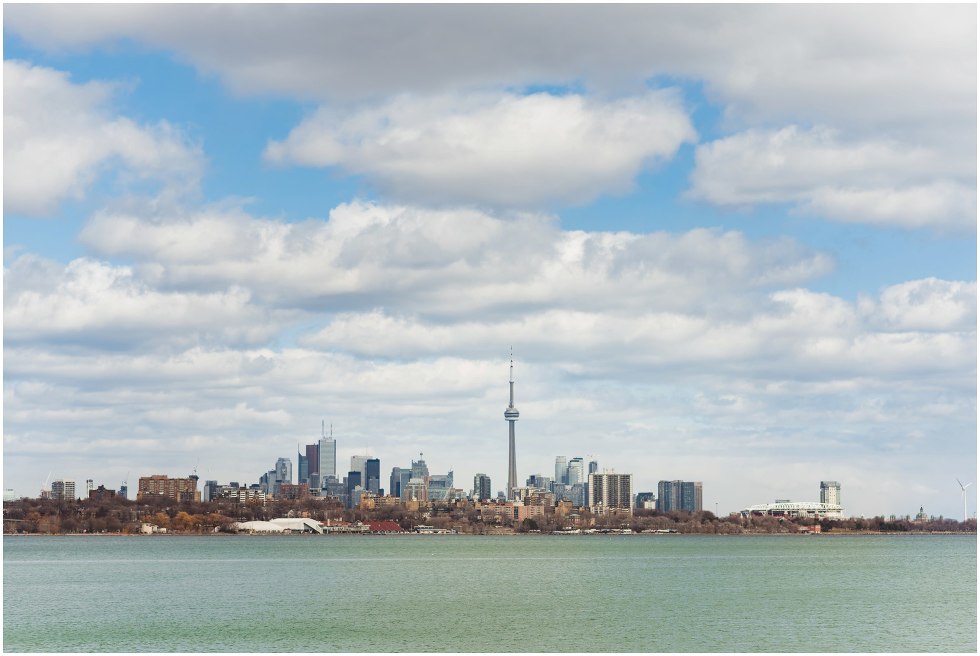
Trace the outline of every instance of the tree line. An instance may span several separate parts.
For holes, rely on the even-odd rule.
[[[22,499],[4,502],[4,533],[53,534],[139,533],[142,523],[152,524],[169,532],[189,534],[233,531],[232,523],[289,516],[310,518],[319,521],[368,522],[386,520],[396,522],[403,530],[411,530],[420,523],[455,530],[460,533],[483,534],[502,530],[522,533],[535,532],[548,533],[569,528],[628,529],[635,531],[664,531],[683,534],[795,533],[819,526],[822,533],[861,532],[903,533],[914,532],[976,532],[976,518],[964,522],[942,517],[921,521],[880,517],[839,519],[791,519],[768,516],[743,516],[736,514],[717,518],[711,511],[693,512],[638,509],[631,515],[593,515],[584,507],[564,516],[551,512],[518,522],[510,517],[486,517],[471,503],[436,504],[419,512],[398,506],[370,510],[346,508],[336,499],[269,500],[244,504],[232,499],[219,499],[209,502],[179,502],[158,496],[137,502],[119,498],[60,501],[48,499]]]

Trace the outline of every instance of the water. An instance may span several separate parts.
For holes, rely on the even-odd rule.
[[[536,536],[4,537],[3,632],[4,651],[356,652],[421,651],[484,652],[687,652],[746,651],[815,652],[977,651],[976,536],[636,536]]]

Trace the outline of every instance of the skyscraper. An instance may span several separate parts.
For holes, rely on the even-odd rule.
[[[555,460],[555,469],[554,484],[567,484],[567,460],[565,456],[557,456]]]
[[[572,485],[585,482],[587,479],[584,469],[584,460],[580,457],[576,457],[569,460],[567,471],[567,484]]]
[[[665,512],[680,510],[691,512],[702,512],[702,482],[687,482],[679,480],[669,481],[663,480],[658,482],[658,493],[656,505],[658,511]]]
[[[485,474],[479,473],[474,476],[474,482],[473,495],[476,500],[487,500],[491,498],[491,482],[490,477]]]
[[[365,483],[364,487],[372,493],[376,495],[380,494],[380,459],[374,458],[369,458],[365,463],[365,478],[363,479]]]
[[[389,481],[389,486],[388,493],[390,496],[399,497],[401,496],[401,476],[402,468],[393,466]]]
[[[320,461],[319,452],[319,445],[316,443],[305,446],[307,465],[307,474],[308,480],[311,484],[311,488],[314,480],[319,480],[319,465]]]
[[[320,477],[321,485],[326,481],[327,477],[332,477],[336,478],[336,442],[333,437],[331,425],[329,436],[325,435],[319,440],[318,447],[318,455],[319,461],[318,466],[318,470]]]
[[[514,490],[518,487],[516,464],[515,423],[519,417],[519,413],[517,409],[514,405],[514,387],[512,354],[511,353],[510,370],[510,402],[504,413],[505,419],[509,424],[509,442],[508,475],[506,494],[508,500],[514,500]]]

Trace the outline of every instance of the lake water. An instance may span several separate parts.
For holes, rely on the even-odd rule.
[[[3,537],[3,646],[5,651],[355,652],[422,651],[481,652],[684,652],[745,651],[815,652],[977,651],[977,555],[976,536],[634,536],[427,536]]]

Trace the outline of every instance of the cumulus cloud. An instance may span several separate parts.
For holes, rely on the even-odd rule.
[[[904,127],[925,120],[928,130],[975,130],[976,94],[976,10],[969,5],[835,6],[555,5],[381,6],[308,5],[288,7],[183,6],[179,5],[77,6],[13,5],[5,15],[5,27],[31,42],[52,49],[89,47],[128,38],[179,54],[203,70],[221,75],[234,90],[253,93],[273,92],[327,100],[375,98],[407,92],[434,93],[447,89],[536,84],[582,83],[599,88],[633,88],[654,75],[671,75],[705,79],[710,93],[728,106],[733,117],[844,125]]]
[[[122,180],[150,180],[160,183],[170,193],[182,193],[194,188],[201,174],[204,159],[200,149],[166,121],[142,126],[125,117],[114,115],[111,108],[112,85],[102,82],[72,83],[65,72],[6,59],[3,64],[4,78],[4,207],[6,211],[37,216],[49,215],[67,198],[80,198],[99,175],[108,171],[116,171]]]
[[[4,343],[40,343],[85,345],[107,350],[123,350],[135,347],[156,348],[166,345],[185,347],[202,341],[241,345],[267,342],[279,328],[269,312],[252,304],[248,290],[235,286],[220,292],[204,293],[161,292],[141,281],[129,267],[117,266],[84,258],[74,260],[64,266],[39,260],[36,256],[24,255],[4,270]]]
[[[446,95],[431,97],[401,96],[381,105],[346,114],[324,107],[296,127],[284,141],[270,143],[264,156],[272,163],[339,167],[372,180],[387,194],[398,198],[452,205],[465,202],[524,207],[554,202],[585,202],[601,194],[626,191],[645,164],[671,158],[682,143],[695,140],[695,132],[675,92],[661,91],[606,103],[576,95],[556,96],[544,93],[520,96],[510,94]]]
[[[885,139],[848,140],[837,131],[826,128],[801,129],[796,125],[777,130],[750,130],[698,146],[690,194],[721,205],[749,205],[761,203],[791,203],[803,211],[840,221],[890,225],[912,228],[930,226],[940,229],[976,230],[975,160],[948,157],[947,153]]]
[[[733,303],[732,290],[763,289],[798,283],[831,271],[833,260],[788,238],[753,242],[738,232],[699,228],[682,234],[564,231],[547,215],[500,216],[474,210],[433,210],[356,202],[335,207],[327,221],[285,222],[252,218],[240,212],[216,210],[151,220],[128,214],[101,213],[84,228],[79,240],[104,256],[137,257],[142,276],[165,289],[223,288],[233,284],[244,285],[262,302],[281,307],[338,312],[384,307],[409,310],[433,316],[453,317],[550,307],[599,310],[656,306],[665,309],[705,306],[720,307]]]

